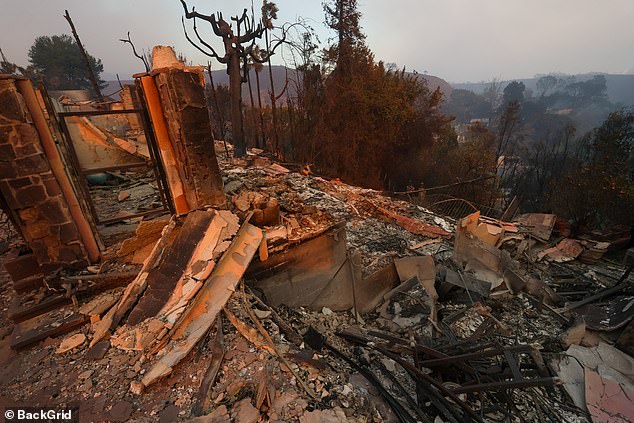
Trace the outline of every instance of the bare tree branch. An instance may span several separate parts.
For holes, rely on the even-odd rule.
[[[150,72],[150,67],[147,60],[144,56],[139,55],[136,50],[134,43],[131,41],[130,32],[129,30],[127,34],[127,39],[120,39],[119,41],[123,42],[125,44],[130,44],[133,52],[133,55],[142,61],[144,65],[146,72]]]
[[[185,36],[188,41],[193,46],[198,50],[207,56],[215,58],[221,63],[226,64],[225,58],[219,56],[210,45],[211,52],[207,52],[190,38],[188,34],[185,26],[184,19],[182,19],[182,24]],[[198,32],[196,31],[196,27],[194,27],[194,31],[199,38]]]

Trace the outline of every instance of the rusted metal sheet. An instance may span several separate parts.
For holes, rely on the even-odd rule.
[[[370,203],[374,207],[381,218],[391,223],[396,223],[404,229],[412,233],[432,238],[442,237],[443,238],[450,238],[451,234],[440,228],[426,223],[422,221],[405,216],[402,216],[384,208],[376,206]]]
[[[170,340],[165,348],[165,352],[144,377],[141,382],[144,387],[171,373],[175,365],[179,363],[205,334],[214,323],[218,314],[232,295],[237,285],[257,251],[263,236],[260,229],[246,222],[240,230],[227,250],[217,264],[214,270],[170,334]]]
[[[577,258],[585,250],[579,241],[572,239],[564,239],[554,247],[544,250],[538,254],[538,259],[541,259],[545,257],[549,260],[561,263],[571,261]]]
[[[327,232],[315,238],[290,248],[284,252],[270,256],[266,262],[253,262],[248,271],[249,276],[257,281],[255,286],[263,291],[268,303],[274,306],[284,304],[290,307],[298,307],[302,306],[317,310],[327,307],[335,311],[347,310],[353,306],[352,279],[352,268],[346,254],[345,226],[338,225]]]
[[[552,214],[545,214],[534,213],[530,214],[525,214],[518,217],[516,221],[526,228],[532,236],[542,241],[546,242],[550,239],[554,225],[556,220],[556,216]]]
[[[502,251],[477,237],[473,232],[478,225],[480,214],[481,213],[477,212],[460,220],[456,226],[456,234],[454,246],[454,259],[461,264],[467,264],[476,274],[479,279],[485,280],[491,282],[493,288],[499,286],[503,281],[502,275],[504,270],[503,263]]]

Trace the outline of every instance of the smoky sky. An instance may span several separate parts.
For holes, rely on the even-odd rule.
[[[600,72],[613,73],[634,73],[634,0],[359,0],[363,29],[367,36],[366,42],[378,60],[438,76],[452,82],[483,81],[495,78],[509,79],[528,77],[549,72],[574,73]],[[181,19],[183,12],[179,0],[0,0],[0,46],[9,60],[25,66],[28,61],[27,53],[36,36],[70,33],[68,25],[62,16],[65,8],[69,10],[88,53],[103,60],[106,80],[118,73],[122,79],[129,79],[132,74],[143,70],[141,63],[131,55],[130,48],[117,40],[129,32],[138,49],[160,44],[173,46],[194,64],[206,64],[209,59],[189,45],[182,32]],[[324,46],[333,35],[323,24],[322,0],[276,0],[280,10],[278,24],[303,17],[315,29]],[[188,0],[201,13],[223,12],[227,16],[251,7],[251,0]],[[292,58],[287,52],[276,56],[275,63],[292,63]],[[209,31],[209,38],[218,49],[223,47]],[[256,13],[262,3],[254,0]]]

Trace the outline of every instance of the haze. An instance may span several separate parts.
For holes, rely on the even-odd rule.
[[[634,17],[634,2],[630,0],[392,0],[360,0],[359,5],[363,14],[362,23],[370,47],[379,60],[438,76],[452,82],[489,80],[494,77],[505,79],[522,78],[550,72],[575,73],[597,72],[614,73],[632,73],[634,69],[634,32],[631,27]],[[205,64],[208,59],[188,44],[183,35],[181,24],[182,9],[179,0],[119,0],[97,1],[76,0],[46,1],[26,0],[11,2],[4,0],[5,7],[0,15],[0,46],[9,60],[25,66],[28,61],[27,53],[36,36],[71,33],[62,15],[65,9],[69,10],[82,40],[90,54],[102,59],[105,69],[104,79],[111,79],[117,72],[123,80],[142,70],[140,62],[133,57],[128,47],[117,41],[130,31],[137,48],[148,48],[157,44],[172,45],[195,64]],[[321,1],[276,0],[280,10],[278,24],[294,20],[299,16],[309,19],[324,45],[332,34],[324,27]],[[251,1],[221,0],[217,1],[189,0],[188,5],[195,5],[199,12],[210,13],[220,9],[226,15],[234,14],[251,5]],[[283,59],[278,55],[276,62],[281,65]],[[256,12],[261,3],[255,1]],[[210,35],[217,46],[219,41]]]

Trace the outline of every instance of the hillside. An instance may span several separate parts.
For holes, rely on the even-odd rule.
[[[294,97],[296,88],[298,75],[296,70],[282,66],[273,66],[273,82],[276,94],[279,96],[280,92],[284,89],[287,76],[289,80],[288,91],[286,94],[291,93]],[[450,95],[452,88],[448,82],[438,77],[430,75],[416,74],[420,77],[426,80],[430,89],[434,90],[439,87],[446,97]],[[268,93],[271,87],[268,69],[266,66],[260,74],[260,87],[262,99],[268,103],[269,95]],[[221,85],[229,85],[229,78],[225,70],[217,70],[213,72],[214,83]],[[257,97],[256,79],[255,70],[250,70],[253,94]],[[243,85],[243,99],[250,102],[248,87]],[[282,99],[286,98],[285,94]]]
[[[634,106],[634,75],[603,74],[606,78],[608,98],[611,102],[628,106]],[[475,83],[451,83],[452,89],[464,89],[472,91],[480,95],[489,84],[489,82],[479,82]],[[517,79],[514,81],[523,82],[528,90],[536,91],[536,85],[539,77],[524,79]],[[596,73],[586,74],[571,75],[578,81],[585,81],[593,77]],[[508,80],[502,82],[503,87],[515,80]]]
[[[278,97],[284,88],[286,83],[286,77],[290,80],[286,91],[280,100],[284,102],[289,92],[294,96],[296,91],[297,71],[294,69],[281,66],[273,66],[273,82],[276,94]],[[448,82],[436,76],[421,74],[416,74],[417,76],[426,80],[429,87],[432,91],[439,87],[446,99],[451,94],[452,88]],[[265,104],[270,104],[269,93],[271,85],[268,69],[266,66],[260,73],[260,88],[262,100]],[[114,99],[118,100],[119,81],[106,81],[106,86],[102,91],[104,95],[108,95]],[[215,85],[229,85],[229,78],[225,70],[212,70]],[[257,97],[256,74],[255,70],[251,69],[250,73],[253,95],[257,103]],[[248,85],[244,83],[243,88],[243,100],[246,104],[250,104],[250,97]],[[133,80],[122,80],[122,84],[134,84]],[[207,75],[207,80],[209,83],[209,78]],[[414,75],[412,72],[407,74]]]

